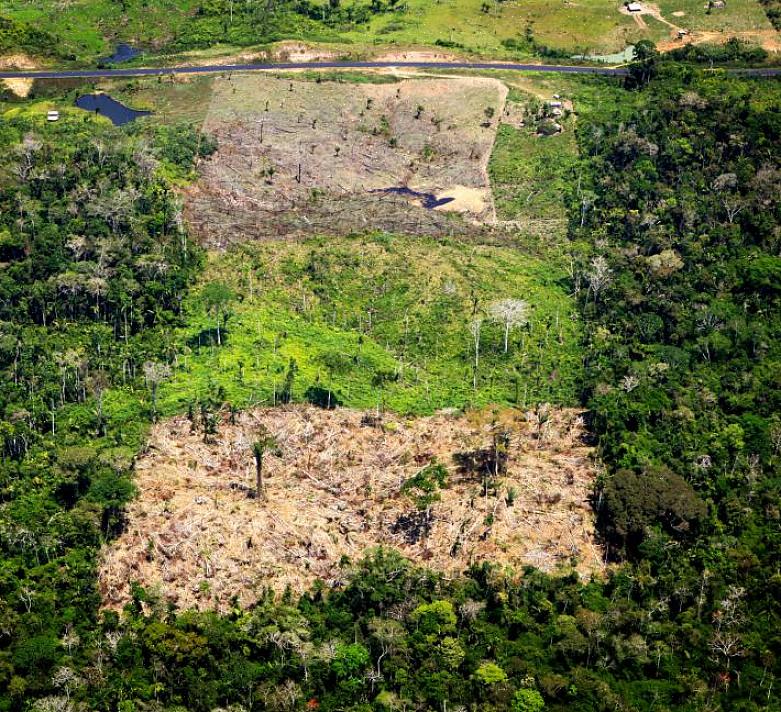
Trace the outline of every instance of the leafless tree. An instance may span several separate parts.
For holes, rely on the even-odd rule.
[[[502,325],[504,330],[504,353],[508,353],[510,331],[528,322],[528,317],[529,305],[525,300],[519,299],[506,298],[492,303],[488,308],[488,312],[492,319]]]
[[[52,684],[57,688],[63,691],[66,700],[70,702],[71,695],[74,689],[80,686],[81,680],[74,670],[70,667],[66,666],[60,666],[54,673],[52,680]]]
[[[71,655],[74,648],[78,647],[80,643],[80,637],[73,628],[71,624],[67,624],[65,631],[61,639],[61,643],[68,653],[68,655]]]
[[[480,612],[486,608],[486,603],[483,601],[476,601],[472,599],[467,599],[459,608],[459,612],[463,621],[474,621],[480,613]]]
[[[591,263],[591,269],[586,274],[586,278],[590,290],[594,296],[594,300],[597,301],[599,295],[612,281],[612,272],[605,257],[603,256],[596,256]]]
[[[42,143],[36,139],[31,135],[26,135],[17,149],[19,156],[19,163],[17,167],[17,173],[22,181],[26,181],[33,169],[35,164],[35,156],[42,146]]]
[[[46,696],[35,700],[30,708],[31,712],[72,712],[73,706],[67,698],[63,696]]]
[[[31,612],[32,604],[36,594],[30,587],[24,586],[20,591],[18,595],[20,599],[24,605],[27,613],[29,614]]]
[[[711,650],[724,661],[725,671],[728,673],[732,658],[740,657],[745,654],[740,635],[740,630],[745,620],[743,609],[743,601],[746,591],[741,586],[730,585],[726,594],[713,615],[714,631],[711,637],[710,644]]]
[[[373,636],[378,642],[380,646],[380,652],[376,664],[376,675],[382,676],[382,671],[381,664],[384,657],[398,647],[405,638],[406,634],[404,626],[398,621],[392,619],[379,617],[374,619],[370,622],[369,627]]]
[[[629,374],[624,376],[621,382],[621,388],[628,393],[632,391],[640,385],[640,380],[637,376],[632,374]]]

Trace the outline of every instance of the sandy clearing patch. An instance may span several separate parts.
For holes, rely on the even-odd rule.
[[[452,201],[434,209],[445,211],[453,211],[467,213],[474,215],[480,215],[485,213],[488,206],[492,206],[492,199],[490,190],[485,188],[476,188],[456,185],[449,189],[442,191],[437,194],[438,199],[448,198]]]
[[[301,42],[290,42],[279,42],[272,46],[270,50],[262,49],[251,50],[215,56],[211,55],[201,56],[196,53],[185,53],[181,55],[179,60],[174,66],[215,66],[238,64],[253,62],[313,62],[333,60],[342,56],[339,52],[326,48],[314,47]]]
[[[584,576],[602,570],[602,552],[594,542],[593,517],[587,502],[595,474],[590,449],[582,444],[582,419],[574,409],[523,415],[508,411],[498,417],[509,436],[507,468],[485,496],[479,474],[459,471],[458,453],[489,452],[493,443],[491,415],[483,412],[459,418],[445,414],[410,420],[387,415],[380,427],[366,422],[361,412],[344,409],[327,411],[308,406],[250,411],[239,415],[233,425],[223,420],[216,443],[206,444],[184,416],[160,423],[153,430],[149,447],[136,465],[139,496],[130,506],[126,531],[103,551],[98,581],[105,606],[117,608],[127,602],[132,580],[159,591],[179,608],[226,609],[235,595],[244,607],[253,604],[264,586],[301,592],[319,578],[336,587],[344,578],[338,564],[343,555],[355,560],[377,544],[396,548],[414,561],[450,573],[462,572],[470,563],[486,560],[518,571],[527,563],[549,571],[574,567]],[[448,467],[448,481],[431,510],[430,533],[423,535],[425,520],[401,485],[435,459]],[[254,499],[254,462],[250,448],[261,423],[277,437],[280,454],[265,459],[265,500]]]
[[[25,98],[29,95],[34,83],[32,79],[5,79],[2,80],[6,87],[10,90],[17,96],[21,98]]]
[[[340,56],[338,52],[323,48],[313,47],[303,43],[297,42],[284,42],[274,45],[270,56],[266,55],[270,59],[277,61],[309,62],[324,61],[336,59]]]
[[[0,69],[16,69],[23,70],[40,68],[40,64],[36,62],[33,58],[28,55],[21,53],[6,55],[0,56]]]
[[[198,183],[186,191],[186,214],[191,226],[205,244],[220,249],[236,239],[263,238],[327,232],[341,234],[357,230],[378,229],[416,234],[448,234],[468,227],[473,222],[492,223],[495,218],[486,169],[507,94],[507,86],[495,79],[473,77],[408,79],[393,83],[317,82],[257,75],[235,75],[230,79],[217,79],[204,128],[216,136],[219,149],[213,157],[202,164]],[[418,206],[409,196],[383,192],[390,188],[409,188],[439,197],[459,186],[475,190],[471,198],[456,189],[450,215]],[[458,224],[451,211],[464,212],[470,223]]]
[[[458,60],[460,56],[448,53],[425,51],[410,50],[402,52],[396,51],[383,53],[373,58],[374,61],[385,62],[449,62]]]

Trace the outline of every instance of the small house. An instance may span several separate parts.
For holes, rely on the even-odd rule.
[[[563,105],[561,101],[554,100],[547,103],[551,109],[560,109],[564,106]]]
[[[630,2],[627,6],[628,12],[634,13],[643,11],[642,5],[638,2]]]
[[[55,110],[49,110],[47,114],[47,121],[51,122],[55,122],[59,120],[60,116],[59,111]]]

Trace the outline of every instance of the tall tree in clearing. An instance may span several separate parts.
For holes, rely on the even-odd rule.
[[[257,499],[259,500],[265,497],[263,478],[263,469],[264,457],[267,452],[274,452],[278,451],[278,444],[274,435],[270,433],[266,427],[261,425],[258,431],[257,439],[253,442],[252,447],[256,470],[256,485],[255,494]]]
[[[205,286],[202,295],[207,313],[214,318],[216,331],[217,343],[218,347],[222,345],[222,340],[223,332],[230,314],[229,309],[231,302],[235,299],[235,295],[231,289],[226,285],[220,282],[211,282]]]

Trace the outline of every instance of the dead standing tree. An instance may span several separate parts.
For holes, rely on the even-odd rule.
[[[255,462],[256,476],[256,484],[255,495],[258,500],[264,497],[263,470],[264,457],[267,452],[274,454],[279,452],[278,444],[274,435],[270,433],[266,427],[261,425],[258,431],[256,440],[252,444],[252,450]]]
[[[474,352],[473,385],[473,389],[477,391],[477,383],[479,363],[481,332],[483,319],[476,315],[469,324],[469,331],[472,337]]]
[[[488,309],[489,314],[492,319],[502,325],[504,332],[504,354],[508,353],[509,343],[509,337],[511,330],[524,325],[528,322],[528,313],[529,307],[527,302],[521,299],[506,298],[492,303]]]

